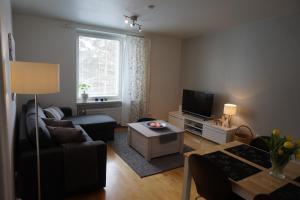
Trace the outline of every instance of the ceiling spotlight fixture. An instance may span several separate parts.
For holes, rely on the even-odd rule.
[[[124,23],[127,24],[129,23],[129,17],[128,16],[124,16]]]
[[[126,24],[130,23],[129,24],[131,28],[137,27],[139,32],[143,31],[142,30],[142,25],[138,24],[137,22],[138,16],[136,15],[132,16],[128,16],[124,15],[124,23]]]

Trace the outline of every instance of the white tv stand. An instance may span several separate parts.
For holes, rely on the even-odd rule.
[[[170,123],[189,132],[207,139],[220,144],[226,143],[231,141],[232,140],[232,136],[235,131],[237,127],[234,126],[230,128],[227,128],[213,124],[214,123],[210,120],[205,120],[202,118],[183,113],[178,111],[174,111],[169,113],[169,123]]]

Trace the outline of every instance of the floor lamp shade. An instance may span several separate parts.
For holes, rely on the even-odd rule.
[[[15,61],[11,63],[11,88],[12,92],[22,94],[43,94],[56,93],[60,91],[60,76],[59,74],[60,68],[59,64],[38,63],[32,62],[23,62]]]

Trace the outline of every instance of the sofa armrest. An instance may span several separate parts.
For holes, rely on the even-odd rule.
[[[60,147],[53,147],[55,148],[40,149],[40,161],[41,183],[42,199],[48,200],[57,199],[64,199],[64,194],[63,187],[64,189],[63,180],[63,149]],[[37,156],[35,150],[25,152],[21,153],[18,159],[19,166],[18,171],[17,179],[18,187],[22,199],[27,200],[33,200],[37,199]]]
[[[72,109],[69,107],[60,107],[60,108],[64,114],[64,117],[71,117],[72,115]]]
[[[92,191],[100,188],[105,187],[106,179],[106,156],[107,148],[105,143],[101,141],[87,141],[89,142],[77,143],[73,143],[63,144],[64,157],[65,179],[65,191],[67,196],[72,195],[78,193]]]

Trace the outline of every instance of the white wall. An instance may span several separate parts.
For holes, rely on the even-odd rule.
[[[173,111],[178,109],[180,98],[180,82],[181,46],[181,40],[175,38],[171,38],[163,36],[156,36],[151,36],[151,70],[150,93],[150,113],[157,118],[167,120],[168,116],[168,112]]]
[[[65,106],[72,106],[75,111],[76,103],[76,30],[71,26],[65,26],[66,22],[43,18],[21,15],[17,14],[13,16],[14,20],[13,24],[15,33],[15,38],[17,49],[17,54],[18,60],[27,61],[36,61],[58,63],[61,65],[61,91],[59,94],[45,95],[40,95],[40,101],[43,106],[54,104]],[[151,95],[150,102],[150,113],[155,117],[166,119],[168,112],[177,109],[179,98],[178,94],[179,90],[178,84],[180,76],[180,63],[181,41],[180,39],[156,35],[148,35],[151,39],[151,72],[150,91]],[[24,95],[19,97],[18,105],[23,104],[29,97]],[[94,29],[102,29],[99,27],[87,27]]]
[[[216,99],[214,113],[220,115],[223,107],[223,103],[228,102],[237,104],[238,108],[238,112],[237,123],[247,123],[254,129],[257,134],[264,135],[270,134],[271,129],[277,127],[281,129],[287,134],[300,138],[300,127],[298,122],[300,114],[300,44],[300,13],[294,15],[270,19],[241,26],[227,31],[196,38],[188,39],[183,41],[182,71],[183,73],[183,87],[193,89],[211,92],[216,94]]]
[[[10,0],[0,0],[0,46],[1,44],[0,53],[0,116],[0,199],[10,200],[14,200],[14,180],[13,182],[14,172],[13,170],[14,166],[13,157],[14,151],[14,133],[15,127],[16,109],[15,102],[11,100],[10,85],[10,71],[9,58],[8,37],[8,33],[12,33],[11,8],[11,4]]]
[[[60,72],[61,88],[60,93],[52,94],[40,95],[39,100],[42,105],[47,106],[53,104],[61,106],[69,105],[75,109],[76,97],[76,33],[74,29],[64,27],[64,23],[52,20],[46,20],[41,18],[29,17],[20,15],[13,15],[13,25],[15,34],[16,50],[16,56],[19,61],[47,62],[52,63],[60,63]],[[18,95],[18,107],[34,96]]]

